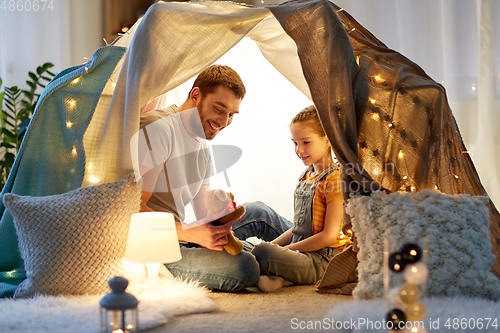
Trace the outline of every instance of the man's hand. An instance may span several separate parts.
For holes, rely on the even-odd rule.
[[[234,220],[223,225],[214,226],[212,222],[206,223],[202,223],[196,226],[190,225],[188,229],[183,229],[181,224],[177,222],[177,231],[179,240],[195,243],[212,250],[221,251],[223,250],[228,241],[227,236],[231,228]]]

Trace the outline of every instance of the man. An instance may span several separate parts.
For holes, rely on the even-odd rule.
[[[207,288],[228,291],[238,291],[255,285],[260,275],[259,265],[252,254],[246,251],[234,256],[222,250],[227,241],[227,235],[234,221],[217,227],[211,223],[198,223],[183,225],[185,204],[191,203],[198,221],[208,215],[204,200],[205,192],[210,189],[211,161],[204,139],[211,140],[222,130],[231,124],[235,115],[239,113],[239,108],[246,91],[242,81],[238,74],[228,66],[214,65],[199,74],[195,81],[186,101],[178,108],[174,105],[164,110],[147,111],[141,118],[141,127],[139,142],[139,156],[142,192],[141,203],[141,211],[165,211],[173,213],[176,218],[177,235],[181,244],[182,259],[178,262],[166,265],[175,277],[197,280]],[[252,236],[259,236],[265,240],[272,240],[291,226],[285,222],[275,226],[266,221],[273,221],[271,216],[262,217],[264,213],[259,203],[247,206],[247,213],[244,220],[235,224],[233,228],[236,236],[242,239]],[[254,210],[259,217],[250,221],[246,217],[252,218]]]

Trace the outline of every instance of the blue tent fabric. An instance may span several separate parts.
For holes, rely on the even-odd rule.
[[[91,60],[87,63],[64,70],[54,77],[44,90],[39,100],[17,157],[2,193],[13,193],[21,195],[43,196],[63,193],[81,187],[85,172],[85,153],[83,145],[83,138],[105,86],[126,51],[125,47],[105,46],[95,51]],[[18,249],[18,241],[12,216],[0,201],[0,297],[11,297],[19,284],[25,277],[24,264]]]

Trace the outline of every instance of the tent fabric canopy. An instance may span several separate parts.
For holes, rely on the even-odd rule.
[[[388,48],[337,6],[325,0],[288,2],[272,8],[250,8],[226,2],[180,3],[158,3],[150,7],[146,14],[116,45],[99,49],[89,63],[62,71],[46,88],[35,112],[22,147],[3,193],[38,196],[60,193],[82,186],[115,181],[133,171],[131,138],[139,128],[140,110],[151,101],[179,85],[209,66],[246,36],[254,39],[268,61],[316,104],[323,125],[343,170],[343,199],[348,199],[351,192],[369,194],[371,190],[402,191],[436,188],[447,194],[466,193],[472,195],[487,195],[464,146],[456,123],[447,102],[444,88],[427,76],[420,67],[400,54]],[[17,248],[17,239],[11,216],[1,204],[2,218],[0,224],[0,295],[9,295],[23,276],[23,263]],[[496,256],[500,243],[500,217],[490,200],[491,233]],[[79,163],[70,166],[74,147],[77,153]],[[350,223],[347,215],[342,228],[349,229]],[[498,258],[493,271],[499,277]]]

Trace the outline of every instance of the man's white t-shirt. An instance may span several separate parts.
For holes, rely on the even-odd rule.
[[[197,195],[202,185],[210,185],[209,180],[211,173],[210,155],[205,140],[199,137],[195,138],[188,133],[184,125],[177,107],[173,105],[165,109],[146,112],[140,119],[139,146],[139,163],[150,169],[155,169],[159,174],[152,196],[146,205],[156,211],[164,211],[173,213],[179,221],[184,221],[185,213],[184,207]],[[195,109],[195,115],[199,118],[198,113]]]

